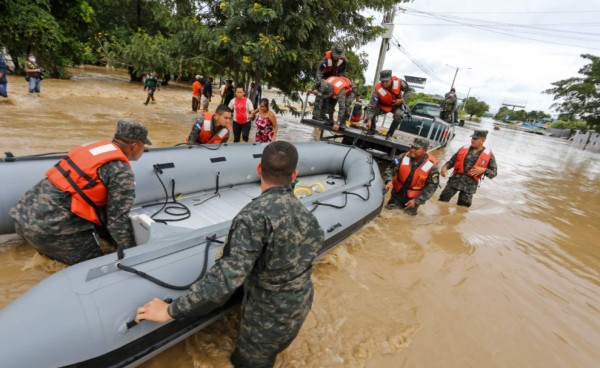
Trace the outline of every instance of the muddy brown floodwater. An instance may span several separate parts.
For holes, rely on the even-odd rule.
[[[497,178],[483,182],[469,210],[437,201],[439,190],[414,218],[384,209],[381,215],[319,260],[313,272],[316,293],[314,305],[296,341],[278,357],[276,367],[597,367],[600,361],[600,226],[600,156],[570,147],[569,142],[516,131],[492,130],[485,145],[493,149],[500,169]],[[140,84],[128,83],[126,73],[94,67],[72,70],[73,80],[43,80],[41,96],[29,96],[24,78],[9,76],[9,100],[0,100],[0,149],[21,155],[70,150],[75,145],[111,137],[117,120],[125,116],[147,124],[154,147],[183,143],[195,116],[191,111],[191,89],[186,85],[165,87],[156,93],[157,103],[144,107],[145,94]],[[146,367],[226,367],[234,344],[237,315],[233,313],[142,365]],[[40,256],[14,236],[2,236],[0,246],[0,307],[5,305],[45,277],[63,267]],[[279,116],[281,140],[316,140],[315,132],[289,116]],[[469,140],[470,129],[457,128],[456,138],[446,148],[433,153],[444,161]],[[493,121],[485,119],[480,125],[491,130]],[[282,103],[283,96],[269,95]]]

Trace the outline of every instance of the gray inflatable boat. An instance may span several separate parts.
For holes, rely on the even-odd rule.
[[[208,315],[188,320],[161,324],[145,321],[138,325],[131,323],[137,307],[156,296],[166,299],[175,299],[183,293],[187,286],[203,276],[219,257],[232,219],[240,209],[260,194],[260,184],[256,169],[265,145],[257,144],[186,146],[150,149],[139,161],[132,163],[136,178],[136,203],[130,214],[138,246],[125,250],[123,258],[110,254],[69,267],[48,277],[0,311],[0,367],[46,367],[79,366],[101,367],[137,365],[213,322],[240,302],[240,290],[224,306]],[[325,234],[323,253],[373,219],[381,210],[383,202],[383,183],[376,163],[368,153],[356,148],[325,142],[294,143],[299,152],[299,181],[295,187],[295,193],[317,218]],[[58,161],[60,155],[39,157],[5,158],[0,161],[0,234],[14,233],[14,224],[8,214],[10,208],[24,192],[42,178],[46,170]]]

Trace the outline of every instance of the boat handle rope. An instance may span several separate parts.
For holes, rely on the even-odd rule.
[[[335,224],[329,228],[327,230],[328,233],[332,232],[337,228],[342,226],[342,224],[338,222],[338,223]]]
[[[184,204],[177,201],[175,193],[175,179],[171,179],[171,195],[172,199],[170,202],[167,189],[159,175],[162,174],[162,169],[167,167],[156,164],[158,165],[154,165],[154,172],[164,190],[165,196],[165,201],[160,209],[150,216],[154,221],[163,223],[186,220],[191,217],[191,210]],[[166,219],[154,218],[162,211],[169,215],[180,218],[174,218]],[[161,204],[160,203],[151,205],[152,206]],[[172,205],[167,206],[168,204]]]
[[[195,206],[197,206],[203,204],[209,200],[216,197],[220,197],[221,195],[219,191],[220,187],[219,180],[221,173],[219,172],[217,172],[216,179],[216,188],[215,193],[211,196],[205,199],[194,199],[194,201],[201,201],[201,202],[193,204]],[[234,185],[230,185],[229,188],[232,188],[233,186]]]
[[[371,178],[368,183],[363,185],[367,190],[367,194],[366,198],[357,193],[347,191],[343,191],[342,194],[344,194],[344,200],[345,200],[343,205],[338,205],[316,201],[313,202],[314,207],[309,212],[314,212],[319,206],[323,206],[330,207],[338,209],[342,209],[346,207],[348,202],[348,196],[353,195],[358,197],[364,201],[368,201],[370,198],[370,188],[372,183],[375,179],[375,174],[373,168],[373,163],[371,155],[367,161],[369,162],[371,169]]]
[[[170,284],[156,278],[144,272],[138,270],[132,267],[124,265],[119,261],[116,265],[118,269],[128,272],[133,273],[145,279],[158,285],[169,289],[178,290],[186,290],[192,285],[196,282],[203,278],[207,270],[208,264],[208,255],[210,248],[211,243],[225,244],[224,242],[217,239],[215,233],[210,237],[206,236],[206,244],[203,264],[202,269],[199,275],[195,280],[188,284],[179,286]]]
[[[134,321],[136,320],[134,319],[127,322],[126,321],[126,325],[127,329],[130,329],[135,326],[138,325],[138,322]],[[167,298],[162,300],[167,304],[171,304],[173,301],[173,300],[172,298]]]

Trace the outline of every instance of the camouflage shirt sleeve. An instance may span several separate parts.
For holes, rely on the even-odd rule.
[[[230,245],[230,254],[223,257],[208,271],[204,277],[189,288],[188,292],[171,303],[168,310],[172,318],[184,318],[189,316],[206,314],[225,303],[235,291],[239,287],[243,284],[261,253],[265,242],[264,236],[268,236],[271,228],[269,221],[263,216],[257,217],[246,211],[242,211],[234,219],[231,226],[225,248]]]
[[[387,183],[397,176],[399,165],[405,155],[405,153],[402,154],[394,158],[391,163],[385,171],[384,176],[384,183],[388,184]]]
[[[199,144],[198,139],[200,131],[201,123],[197,118],[188,136],[188,139],[187,144],[190,145]]]
[[[459,151],[457,151],[451,158],[451,159],[447,161],[444,165],[448,170],[454,167],[455,161],[456,163],[457,156]]]
[[[370,101],[368,104],[366,114],[367,119],[370,120],[376,115],[379,110],[378,105],[379,98],[377,93],[374,89],[372,92],[372,96]]]
[[[324,70],[327,66],[327,59],[324,57],[319,64],[316,75],[315,86],[314,88],[318,89],[320,86],[321,82],[323,78],[323,74]]]
[[[105,216],[103,220],[109,233],[118,245],[124,248],[135,246],[132,227],[129,217],[129,212],[135,199],[135,187],[134,174],[129,164],[123,161],[112,161],[100,167],[97,172],[101,181],[106,185],[108,195],[107,204],[104,212]]]
[[[426,181],[425,188],[421,192],[415,199],[415,203],[421,205],[423,204],[432,197],[434,193],[437,189],[439,185],[439,169],[437,163],[431,170],[428,177]]]
[[[484,175],[490,179],[492,179],[497,176],[497,166],[496,162],[495,157],[492,152],[489,164]]]

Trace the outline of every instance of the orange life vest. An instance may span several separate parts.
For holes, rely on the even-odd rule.
[[[407,197],[412,199],[417,197],[425,187],[428,176],[432,169],[439,161],[429,153],[427,158],[420,166],[416,168],[410,184],[407,190]],[[392,181],[395,192],[399,192],[404,185],[411,171],[411,158],[405,155],[398,167],[398,174]]]
[[[398,77],[392,76],[392,84],[390,90],[383,88],[381,82],[376,85],[375,91],[378,95],[378,107],[382,110],[389,113],[392,109],[392,105],[395,99],[399,98],[402,92],[401,81]]]
[[[464,146],[458,151],[456,160],[454,166],[454,174],[462,174],[465,172],[464,163],[466,157],[470,149],[470,146]],[[484,147],[477,160],[474,166],[477,166],[487,168],[492,155],[492,151]],[[483,175],[472,176],[467,173],[467,175],[472,177],[475,180],[479,181]]]
[[[229,133],[228,129],[226,127],[222,127],[212,136],[213,121],[214,113],[209,112],[205,112],[203,115],[203,120],[201,125],[199,121],[196,121],[196,125],[200,128],[199,134],[197,142],[203,144],[219,144],[228,139]]]
[[[123,161],[129,163],[128,159],[118,146],[109,141],[101,141],[84,146],[78,147],[69,152],[66,158],[62,159],[46,172],[47,179],[60,190],[71,194],[71,212],[74,214],[98,225],[103,225],[95,210],[106,205],[108,198],[107,189],[103,182],[98,178],[97,169],[101,166],[112,161]]]
[[[340,66],[344,63],[346,59],[345,56],[340,57],[336,63],[333,59],[332,53],[331,51],[327,51],[324,55],[326,60],[326,64],[327,64],[324,70],[323,69],[323,74],[326,74],[333,71],[334,69],[338,70]],[[339,76],[339,73],[334,74]]]
[[[352,83],[348,78],[342,77],[336,77],[335,76],[327,78],[325,82],[331,84],[333,87],[333,95],[336,96],[340,93],[342,89],[346,88],[346,92],[345,95],[348,96],[352,91]]]

